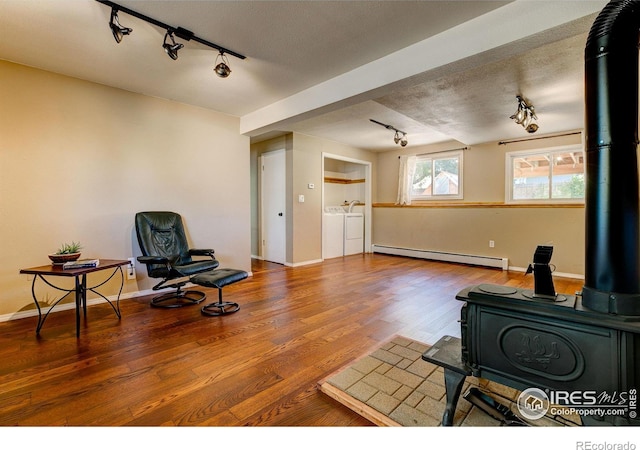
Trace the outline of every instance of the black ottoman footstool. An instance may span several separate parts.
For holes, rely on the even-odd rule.
[[[202,314],[210,316],[218,316],[233,313],[240,309],[239,303],[230,302],[223,302],[222,297],[222,288],[228,285],[242,280],[248,277],[248,273],[244,271],[235,269],[217,269],[215,270],[199,274],[192,277],[190,281],[195,284],[206,287],[214,288],[218,288],[218,302],[208,304],[202,307]]]

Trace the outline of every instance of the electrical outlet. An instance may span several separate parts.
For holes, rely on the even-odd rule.
[[[494,248],[495,247],[495,243],[494,240],[490,240],[489,242],[489,246],[490,248]]]
[[[135,261],[135,257],[130,257],[129,259],[128,257],[129,263],[129,264],[126,269],[127,273],[127,278],[128,280],[132,280],[136,279]]]

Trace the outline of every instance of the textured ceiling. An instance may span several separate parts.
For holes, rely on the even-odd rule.
[[[396,93],[377,99],[380,104],[465,144],[474,144],[491,141],[497,135],[503,138],[515,137],[524,131],[508,118],[516,111],[516,95],[521,95],[536,106],[537,123],[545,133],[553,133],[582,127],[584,114],[583,96],[584,92],[584,64],[583,57],[586,35],[579,35],[532,50],[527,53],[477,67],[473,69],[413,86]]]

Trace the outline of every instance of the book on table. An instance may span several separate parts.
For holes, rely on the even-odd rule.
[[[71,269],[86,268],[97,267],[99,264],[99,259],[80,259],[82,260],[70,261],[63,264],[63,269]]]

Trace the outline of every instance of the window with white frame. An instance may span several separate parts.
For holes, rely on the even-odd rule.
[[[581,145],[557,147],[541,150],[506,153],[506,202],[519,203],[553,202],[552,203],[584,202],[585,186],[585,158],[583,149]]]
[[[459,149],[458,151],[446,152],[435,154],[416,155],[416,163],[411,188],[411,198],[414,200],[435,200],[458,199],[462,199],[462,180],[463,152]]]

